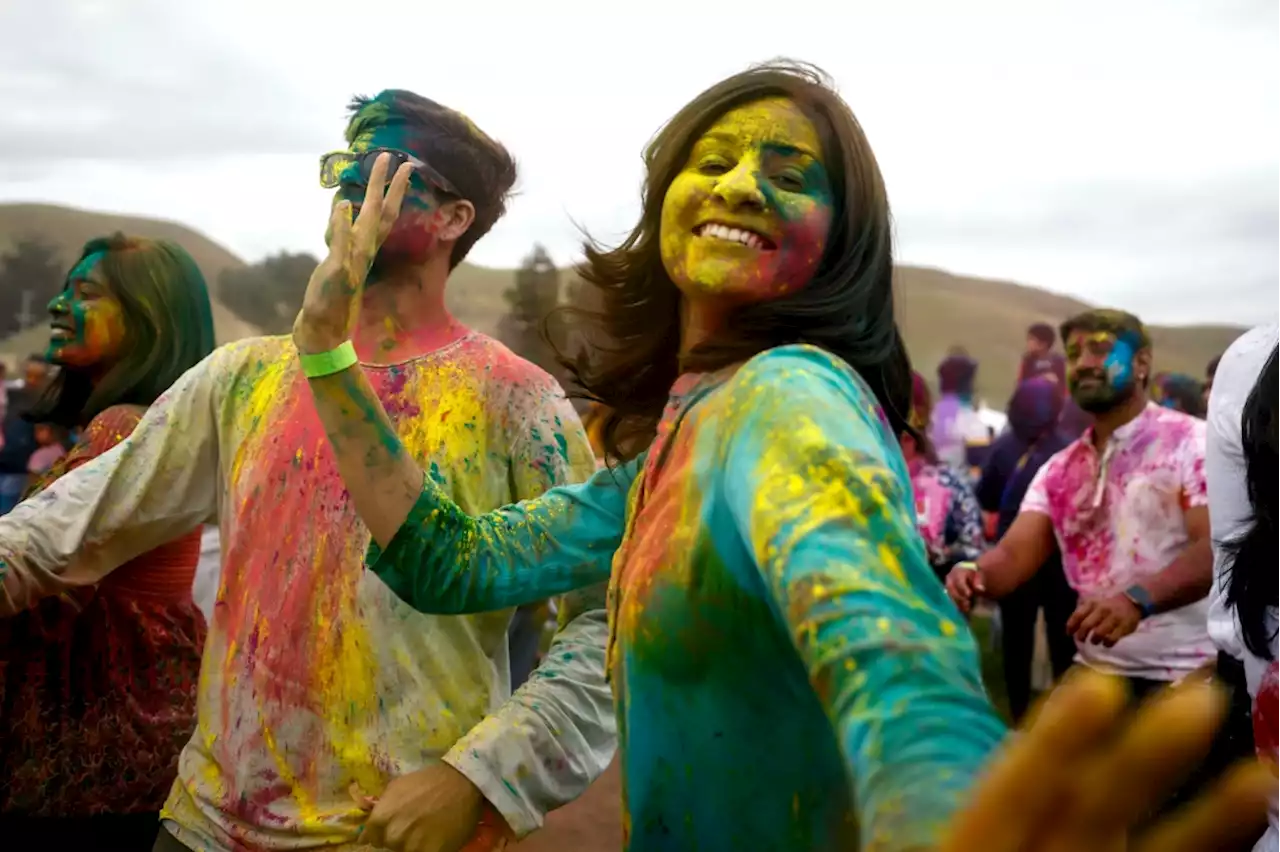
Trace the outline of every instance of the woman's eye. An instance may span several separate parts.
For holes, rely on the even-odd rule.
[[[717,158],[702,161],[698,166],[698,170],[701,174],[714,176],[725,174],[730,170],[730,166],[726,161]]]
[[[802,177],[792,172],[783,172],[773,176],[773,182],[776,186],[785,191],[798,192],[804,190],[804,182]]]

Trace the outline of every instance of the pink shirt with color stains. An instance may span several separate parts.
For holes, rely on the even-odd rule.
[[[1092,444],[1092,429],[1053,457],[1037,472],[1020,510],[1048,515],[1052,522],[1069,583],[1083,596],[1102,596],[1119,593],[1168,567],[1190,543],[1185,521],[1186,509],[1207,505],[1205,473],[1205,422],[1150,403],[1135,419],[1116,430],[1100,453]],[[1089,667],[1129,677],[1175,681],[1217,656],[1206,627],[1208,599],[1145,619],[1135,632],[1111,648],[1079,642],[1077,660]]]

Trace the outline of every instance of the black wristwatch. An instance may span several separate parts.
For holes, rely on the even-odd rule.
[[[1133,585],[1124,591],[1123,595],[1135,605],[1139,610],[1143,619],[1155,614],[1155,604],[1148,591],[1140,585]]]

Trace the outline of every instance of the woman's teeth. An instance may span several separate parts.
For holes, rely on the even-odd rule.
[[[762,249],[765,243],[759,236],[749,231],[729,227],[718,224],[713,223],[705,225],[701,230],[700,236],[709,237],[734,242],[756,249]]]

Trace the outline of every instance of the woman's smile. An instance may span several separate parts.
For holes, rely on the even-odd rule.
[[[775,298],[801,288],[811,280],[823,256],[833,215],[830,184],[822,162],[820,138],[811,119],[790,100],[774,96],[727,111],[694,144],[684,167],[668,187],[663,203],[660,240],[663,263],[671,280],[689,299],[752,302]]]

